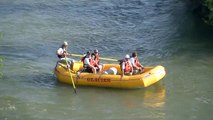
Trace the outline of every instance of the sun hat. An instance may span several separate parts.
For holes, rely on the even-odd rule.
[[[96,49],[95,48],[94,53],[98,53],[98,50]]]
[[[127,53],[125,57],[125,58],[129,59],[130,57]]]
[[[68,44],[65,40],[63,44],[63,45],[68,46]]]

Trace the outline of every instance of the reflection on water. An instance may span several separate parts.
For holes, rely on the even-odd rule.
[[[144,89],[139,93],[136,91],[137,92],[132,95],[125,95],[124,102],[125,106],[130,109],[136,108],[140,106],[140,107],[142,106],[153,109],[159,108],[163,108],[165,104],[166,95],[166,91],[165,87],[160,84],[162,83],[157,83],[152,86],[148,88]],[[143,97],[138,101],[136,97],[137,97],[139,96]],[[138,95],[136,94],[140,94],[141,95]],[[137,96],[134,95],[135,94],[137,95]]]
[[[140,90],[126,91],[125,91],[123,95],[123,91],[121,95],[120,93],[115,94],[120,96],[118,101],[121,101],[119,102],[113,102],[114,106],[115,104],[117,108],[113,107],[110,109],[117,112],[114,112],[118,114],[120,113],[116,111],[119,109],[120,109],[121,112],[129,112],[128,117],[141,118],[164,120],[165,118],[166,112],[165,114],[166,95],[166,90],[162,83],[157,83],[145,89]],[[138,111],[136,112],[131,112],[133,111]],[[138,117],[133,117],[136,116]]]
[[[165,109],[166,97],[166,91],[165,87],[161,85],[162,84],[158,82],[157,84],[156,82],[156,84],[152,86],[144,92],[143,103],[144,107],[157,110],[159,112],[152,112],[152,115],[155,116],[156,119],[160,120],[164,120],[166,119],[166,115],[165,111],[162,111]],[[160,111],[158,109],[164,109]]]
[[[154,85],[145,91],[144,95],[144,99],[143,104],[147,107],[155,108],[164,107],[166,94],[166,88],[165,90],[164,86],[160,85],[160,83],[158,83]]]

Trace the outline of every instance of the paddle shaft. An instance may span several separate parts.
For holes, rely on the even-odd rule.
[[[73,80],[71,72],[68,64],[67,57],[65,55],[65,60],[67,65],[69,74],[70,74],[70,79],[71,79],[74,90],[75,94],[77,94],[75,84]]]
[[[111,61],[118,62],[120,60],[109,58],[105,58],[101,57],[98,59],[102,60]],[[83,55],[77,54],[70,54],[70,56],[81,57],[83,57]]]

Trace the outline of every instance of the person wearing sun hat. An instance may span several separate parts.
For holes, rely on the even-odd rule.
[[[60,48],[56,51],[56,53],[57,57],[61,60],[58,60],[62,62],[66,60],[65,58],[67,58],[67,60],[69,63],[70,64],[72,64],[70,63],[74,61],[76,60],[67,57],[67,56],[71,56],[71,54],[69,54],[67,50],[68,48],[68,42],[66,41],[64,41]]]
[[[69,55],[67,51],[68,45],[68,44],[65,40],[64,42],[58,50],[57,49],[56,55],[57,55],[59,59],[66,58],[64,57]]]
[[[125,75],[132,75],[133,69],[132,65],[130,61],[130,57],[127,53],[125,57],[123,60],[122,59],[120,65],[122,73],[121,76],[123,77]]]

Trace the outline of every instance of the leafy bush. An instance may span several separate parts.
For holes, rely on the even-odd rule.
[[[207,24],[213,25],[213,0],[204,0],[203,3],[203,5],[207,7],[209,11],[208,17],[207,15],[204,20]]]

